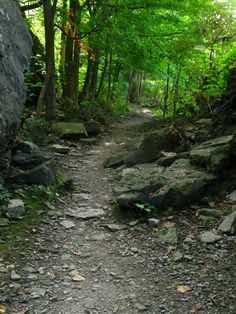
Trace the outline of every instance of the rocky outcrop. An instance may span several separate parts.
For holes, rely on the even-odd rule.
[[[4,154],[6,147],[10,140],[14,138],[18,129],[20,122],[20,116],[25,100],[25,93],[23,72],[27,69],[31,52],[31,38],[23,19],[16,1],[11,0],[5,1],[0,0],[0,92],[0,159]]]
[[[215,180],[215,176],[207,171],[198,169],[192,165],[188,159],[179,159],[173,163],[170,167],[165,168],[151,164],[145,164],[136,166],[132,168],[124,169],[122,173],[122,177],[119,183],[114,188],[115,195],[119,204],[125,207],[131,207],[139,203],[147,203],[156,205],[158,208],[177,207],[187,203],[196,201],[204,191],[207,186]]]
[[[130,153],[130,155],[126,157],[124,161],[126,165],[131,166],[138,164],[148,163],[153,161],[157,159],[159,154],[162,150],[170,150],[174,148],[178,142],[177,135],[170,132],[171,133],[169,133],[165,131],[167,130],[163,129],[162,130],[150,134],[146,136],[143,140],[141,144],[134,152]]]
[[[204,142],[190,151],[190,157],[193,163],[206,168],[211,171],[216,172],[224,169],[230,165],[231,161],[235,158],[235,154],[236,144],[235,136],[231,135],[227,135],[229,136],[224,136],[220,137]]]

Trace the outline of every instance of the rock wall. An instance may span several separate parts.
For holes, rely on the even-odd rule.
[[[15,137],[18,128],[20,123],[20,116],[25,100],[25,93],[23,72],[28,68],[31,52],[32,40],[21,14],[19,7],[15,1],[11,0],[0,0],[0,159],[4,154],[6,146],[11,139]]]

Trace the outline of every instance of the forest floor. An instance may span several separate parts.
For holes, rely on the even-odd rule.
[[[60,196],[55,204],[50,204],[47,214],[38,226],[31,229],[30,240],[12,252],[10,257],[0,257],[0,271],[11,269],[10,281],[0,283],[0,303],[5,305],[8,313],[67,314],[98,313],[102,314],[109,313],[127,314],[144,312],[149,314],[160,313],[171,314],[196,313],[225,314],[236,313],[235,264],[233,248],[235,247],[235,237],[225,236],[218,242],[211,244],[201,243],[198,239],[199,233],[208,228],[197,222],[194,213],[185,210],[173,215],[160,217],[162,227],[168,229],[177,228],[179,237],[178,242],[172,245],[159,244],[157,240],[159,229],[149,227],[144,219],[120,212],[116,208],[112,188],[112,184],[116,178],[117,172],[113,169],[105,169],[102,164],[105,159],[119,148],[128,139],[137,136],[137,130],[143,122],[152,121],[150,116],[133,114],[117,118],[101,136],[97,144],[91,146],[75,145],[68,155],[58,156],[58,161],[62,167],[71,173],[74,181],[74,190],[66,195]],[[91,219],[80,219],[70,216],[70,211],[82,207],[94,212],[101,209],[106,213],[102,217]]]

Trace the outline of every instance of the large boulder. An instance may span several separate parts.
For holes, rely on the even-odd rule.
[[[15,1],[11,0],[6,1],[4,0],[0,0],[0,79],[0,155],[0,159],[4,152],[6,147],[10,140],[14,138],[20,124],[20,116],[25,100],[24,76],[22,75],[28,66],[31,53],[31,48],[32,42],[31,37],[22,17],[19,7]]]
[[[235,156],[235,152],[236,144],[235,136],[231,135],[227,135],[229,136],[224,136],[213,139],[205,142],[198,146],[194,148],[190,151],[190,157],[193,163],[198,164],[196,165],[202,166],[214,172],[219,171],[229,166],[231,162]]]
[[[188,159],[178,159],[170,167],[164,168],[160,166],[149,164],[138,165],[132,168],[124,169],[122,173],[122,177],[119,183],[114,188],[115,195],[119,204],[125,207],[132,207],[136,204],[145,203],[153,204],[160,208],[177,207],[188,203],[192,203],[200,198],[205,189],[216,177],[212,174],[206,171],[197,169],[192,165]]]
[[[50,152],[39,149],[38,149],[30,153],[26,153],[19,151],[18,150],[14,156],[13,155],[12,161],[13,165],[23,170],[32,169],[37,166],[41,164],[46,161],[54,160],[54,155]]]
[[[52,127],[52,130],[58,137],[66,139],[78,139],[82,138],[87,137],[87,132],[86,128],[84,124],[79,122],[57,122],[59,123],[55,123]]]
[[[129,166],[134,166],[132,165],[147,163],[155,161],[159,156],[159,154],[162,150],[166,150],[167,151],[173,149],[177,144],[178,140],[176,134],[166,132],[165,129],[159,131],[151,133],[144,138],[141,144],[134,152],[130,153],[128,157],[125,158],[125,164]]]

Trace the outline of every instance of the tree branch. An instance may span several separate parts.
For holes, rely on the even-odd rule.
[[[23,7],[20,7],[21,12],[26,12],[24,11],[32,10],[38,8],[43,5],[44,1],[45,0],[40,0],[37,2],[32,4],[21,6]]]

